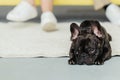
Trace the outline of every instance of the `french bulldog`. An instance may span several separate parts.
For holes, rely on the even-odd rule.
[[[76,64],[83,65],[81,64],[94,65],[100,65],[104,64],[105,61],[111,58],[111,54],[112,50],[111,49],[110,42],[112,39],[111,35],[107,33],[104,27],[102,27],[100,23],[96,20],[87,20],[83,21],[80,25],[80,26],[75,23],[72,23],[70,26],[71,37],[71,41],[72,41],[69,53],[70,60],[69,58],[68,63],[72,65]]]

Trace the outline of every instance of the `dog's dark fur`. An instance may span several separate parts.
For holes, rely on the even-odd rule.
[[[72,42],[69,54],[70,59],[68,61],[69,64],[80,64],[80,65],[84,64],[91,65],[95,64],[99,65],[103,64],[105,60],[107,60],[111,58],[111,47],[109,41],[111,41],[112,38],[111,37],[106,31],[100,24],[98,21],[94,20],[86,20],[81,23],[80,28],[76,23],[72,23],[70,26],[71,36],[71,40]]]

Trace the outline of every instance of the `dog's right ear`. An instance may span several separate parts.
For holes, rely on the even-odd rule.
[[[70,26],[71,36],[71,40],[73,40],[77,38],[79,34],[79,27],[76,23],[72,23]]]

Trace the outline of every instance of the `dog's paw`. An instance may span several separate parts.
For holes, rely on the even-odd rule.
[[[104,63],[104,61],[102,60],[97,60],[93,63],[96,65],[103,65]]]
[[[68,62],[68,64],[73,65],[75,65],[76,64],[74,60],[73,59],[69,59]]]

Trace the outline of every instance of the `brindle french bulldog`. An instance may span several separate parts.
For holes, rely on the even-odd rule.
[[[109,42],[113,39],[112,38],[106,31],[105,28],[101,26],[99,22],[95,20],[86,20],[81,23],[80,28],[76,23],[72,23],[70,26],[71,36],[71,40],[72,42],[69,54],[70,60],[69,58],[68,63],[72,65],[76,64],[80,64],[80,65],[84,64],[91,65],[95,64],[96,65],[101,65],[105,63],[103,62],[111,58],[111,51],[112,53],[111,47]]]

